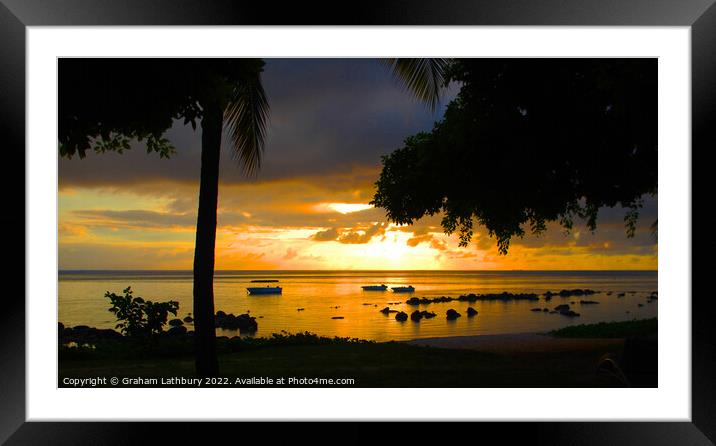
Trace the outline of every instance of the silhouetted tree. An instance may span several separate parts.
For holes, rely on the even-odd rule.
[[[224,123],[228,126],[233,149],[246,173],[253,173],[260,167],[268,110],[266,98],[260,79],[264,64],[261,59],[67,59],[59,60],[59,155],[70,158],[76,154],[82,159],[88,150],[99,152],[128,150],[132,139],[146,142],[147,152],[156,152],[162,157],[169,157],[175,149],[163,135],[172,125],[174,120],[180,119],[196,128],[197,122],[202,124],[202,140],[200,186],[193,273],[194,277],[193,297],[196,350],[196,371],[198,376],[217,376],[218,370],[215,341],[213,283],[215,253],[220,147]],[[434,108],[444,79],[445,60],[440,59],[387,59],[383,61],[411,92]]]
[[[506,255],[512,236],[523,236],[527,227],[533,234],[545,231],[547,222],[555,221],[570,230],[575,217],[585,218],[590,230],[595,230],[598,208],[620,205],[627,209],[625,219],[627,236],[633,236],[643,195],[657,193],[657,60],[653,59],[463,59],[453,61],[447,69],[447,78],[461,85],[458,96],[448,105],[444,118],[430,131],[406,138],[405,146],[383,158],[383,167],[372,204],[386,209],[388,218],[397,224],[409,224],[426,215],[443,214],[442,227],[447,234],[458,232],[461,246],[466,246],[472,238],[474,222],[484,225],[490,236],[496,238],[499,252]]]

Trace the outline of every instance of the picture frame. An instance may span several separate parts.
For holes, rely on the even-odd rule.
[[[141,2],[134,0],[125,2],[68,0],[50,2],[41,0],[0,0],[0,58],[3,62],[0,77],[2,123],[8,165],[25,164],[25,78],[26,28],[33,26],[145,26],[276,25],[344,25],[583,26],[682,26],[691,28],[692,98],[692,167],[694,153],[713,148],[716,142],[708,114],[713,111],[716,95],[716,9],[712,0],[686,2],[637,0],[606,4],[592,0],[572,0],[567,8],[561,1],[455,1],[446,6],[429,0],[365,2],[340,11],[321,2],[277,6],[269,2],[247,4],[229,0],[219,0],[207,4],[198,0]],[[691,423],[643,422],[515,423],[515,429],[496,423],[482,423],[478,426],[460,426],[469,431],[475,428],[482,438],[489,433],[513,441],[529,439],[532,443],[569,444],[578,439],[579,444],[711,444],[716,440],[716,389],[713,378],[716,374],[716,345],[711,317],[713,306],[708,295],[692,292],[692,419]],[[25,302],[21,299],[6,299],[4,311],[0,312],[3,370],[0,376],[0,440],[13,444],[81,444],[101,439],[102,444],[147,442],[154,436],[165,441],[180,440],[198,429],[196,425],[188,423],[159,427],[145,423],[38,423],[25,421]],[[8,195],[8,212],[1,220],[7,234],[16,234],[28,225],[24,215],[24,197],[17,193]],[[347,440],[370,439],[368,425],[335,423],[333,427]],[[310,427],[293,425],[271,430],[286,438],[298,437]],[[215,435],[236,433],[232,423],[208,424],[199,427],[213,431]],[[423,440],[455,427],[435,427],[430,434],[408,427],[395,429],[404,432],[415,431]],[[6,266],[8,277],[21,277],[21,269],[32,267],[16,260]],[[3,176],[5,190],[13,191],[24,176]],[[6,243],[18,254],[25,249],[17,235]],[[701,234],[696,224],[705,225],[692,211],[692,233]],[[692,259],[692,290],[697,270]]]

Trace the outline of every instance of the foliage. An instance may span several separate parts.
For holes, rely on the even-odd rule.
[[[342,344],[373,344],[373,341],[347,337],[327,337],[308,332],[298,333],[293,334],[283,331],[280,333],[273,333],[269,338],[235,337],[229,340],[229,347],[231,351],[236,351],[254,348],[279,346]]]
[[[59,59],[59,151],[61,156],[71,158],[76,154],[83,159],[89,149],[99,153],[114,151],[120,153],[131,148],[130,140],[146,141],[147,153],[156,152],[162,157],[171,157],[175,149],[163,135],[172,125],[174,120],[181,120],[195,128],[208,107],[217,107],[224,111],[236,153],[247,172],[259,167],[269,107],[259,78],[265,63],[260,59],[74,59]]]
[[[446,80],[446,71],[448,64],[448,59],[432,58],[395,58],[393,59],[382,59],[381,62],[389,68],[396,79],[400,80],[407,90],[411,91],[416,97],[427,104],[434,111],[439,101],[441,89],[444,85]]]
[[[114,293],[106,292],[105,297],[110,299],[112,306],[109,311],[115,314],[119,323],[115,326],[125,335],[131,337],[149,336],[158,334],[163,331],[163,327],[167,322],[168,314],[170,313],[176,316],[179,305],[177,301],[159,302],[154,302],[138,297],[134,297],[130,286],[123,290],[124,295],[118,295]]]
[[[544,232],[547,222],[556,221],[567,231],[571,229],[575,217],[586,219],[589,229],[596,230],[598,208],[621,206],[627,210],[624,218],[627,236],[633,236],[644,194],[657,194],[657,59],[466,59],[453,61],[446,70],[448,80],[461,84],[460,93],[448,106],[442,120],[436,123],[433,129],[407,138],[404,146],[383,158],[383,167],[372,204],[386,209],[388,218],[398,224],[410,224],[426,215],[443,214],[442,227],[447,234],[458,232],[461,246],[466,246],[472,238],[474,221],[485,226],[490,236],[496,238],[499,252],[506,255],[512,236],[524,236],[526,228],[535,235]]]
[[[549,332],[549,334],[556,337],[573,338],[624,338],[630,336],[657,334],[658,330],[658,322],[657,318],[617,322],[602,322],[594,324],[585,324],[570,326]]]

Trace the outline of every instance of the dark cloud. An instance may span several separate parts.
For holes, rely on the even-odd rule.
[[[327,230],[316,232],[311,238],[312,240],[321,242],[326,241],[332,241],[336,240],[339,236],[338,230],[336,228],[332,228]]]
[[[346,228],[332,228],[322,231],[317,232],[310,237],[311,240],[322,242],[331,241],[336,241],[343,244],[364,244],[369,242],[375,237],[379,237],[384,235],[386,230],[386,223],[378,223],[366,227]]]
[[[264,180],[323,174],[339,169],[348,169],[355,166],[379,166],[381,156],[399,147],[405,137],[422,130],[429,130],[439,117],[413,98],[395,80],[386,68],[373,59],[268,59],[263,77],[263,81],[271,108],[271,113],[264,164],[257,179]],[[146,154],[143,144],[134,144],[132,149],[121,155],[116,153],[90,154],[85,159],[59,160],[59,180],[61,188],[82,185],[136,185],[156,181],[197,182],[200,163],[200,127],[194,132],[191,126],[177,122],[167,133],[167,138],[177,147],[177,153],[169,160]],[[232,183],[252,181],[243,177],[226,145],[222,153],[221,182]],[[456,94],[454,89],[447,91],[444,104]]]
[[[128,210],[124,211],[106,210],[77,210],[70,212],[72,216],[77,218],[87,226],[112,226],[146,228],[165,228],[179,226],[193,226],[196,222],[196,218],[195,214],[189,213],[180,213],[160,212],[144,210]]]

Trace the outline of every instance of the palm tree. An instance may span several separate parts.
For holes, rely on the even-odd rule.
[[[60,89],[60,155],[70,157],[77,152],[81,158],[91,147],[96,151],[121,151],[129,148],[128,139],[147,139],[148,151],[156,151],[162,156],[169,156],[174,148],[161,136],[171,125],[172,119],[182,118],[193,125],[200,118],[202,128],[200,185],[193,270],[193,303],[196,351],[195,363],[197,376],[204,377],[218,376],[219,371],[216,350],[213,289],[220,153],[222,134],[225,126],[229,132],[232,151],[237,157],[245,173],[252,174],[260,168],[264,146],[269,106],[260,79],[264,61],[253,59],[160,59],[156,60],[96,59],[60,59],[59,81]],[[381,61],[408,90],[434,110],[438,102],[447,64],[445,59],[385,59]],[[183,73],[179,78],[167,78],[166,72]]]
[[[200,188],[193,273],[195,278],[193,291],[195,322],[195,337],[197,345],[196,368],[197,376],[214,376],[218,374],[218,363],[215,348],[214,308],[213,287],[217,217],[218,179],[221,136],[224,124],[223,117],[232,137],[232,151],[238,155],[245,172],[252,173],[260,168],[264,143],[266,119],[268,114],[268,104],[260,81],[257,77],[248,79],[243,83],[231,86],[232,94],[222,103],[212,104],[206,107],[202,121],[202,147]],[[407,88],[434,110],[438,102],[447,63],[441,59],[383,59],[383,63],[389,67],[394,75],[405,84]]]

